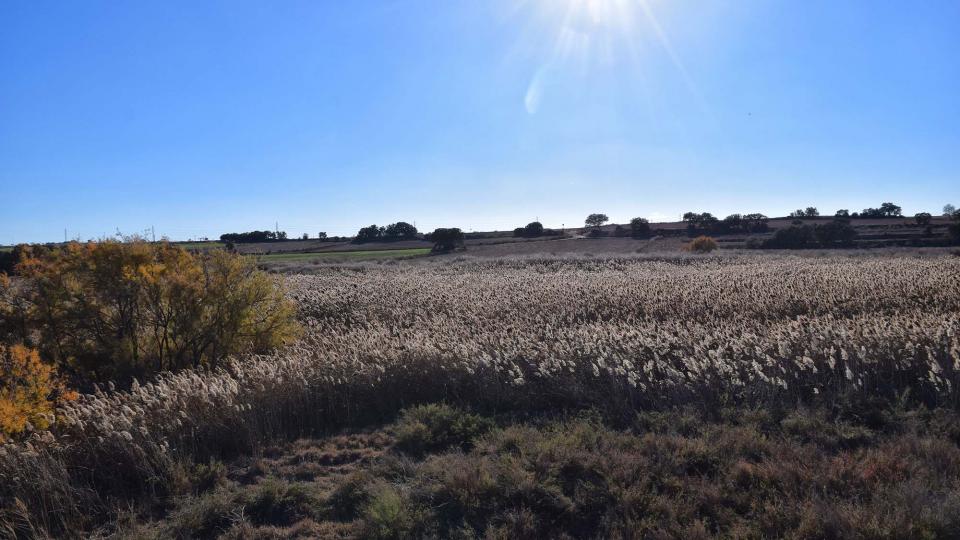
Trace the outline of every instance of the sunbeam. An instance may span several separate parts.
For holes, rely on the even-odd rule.
[[[524,99],[525,108],[531,116],[539,110],[548,86],[545,81],[553,72],[568,71],[581,74],[594,67],[621,64],[635,74],[642,70],[643,55],[659,50],[667,56],[698,105],[706,112],[706,102],[655,13],[651,0],[522,0],[517,4],[518,12],[532,12],[537,21],[532,25],[541,44],[537,47],[542,55],[540,65],[531,76]]]

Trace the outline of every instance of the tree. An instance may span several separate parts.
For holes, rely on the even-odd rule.
[[[319,232],[318,235],[318,239],[321,240],[326,240],[328,237],[326,232]]]
[[[948,232],[952,241],[955,243],[960,243],[960,211],[954,210],[949,216],[953,222],[948,227]]]
[[[951,204],[946,204],[943,208],[943,216],[948,216],[946,217],[952,216],[952,215],[956,210],[956,208]]]
[[[807,217],[819,217],[819,212],[817,208],[815,207],[807,207],[805,211],[806,218]]]
[[[932,214],[925,212],[922,212],[915,214],[914,219],[918,225],[924,227],[929,226],[932,220]]]
[[[54,367],[41,361],[37,351],[18,344],[8,347],[0,342],[0,444],[28,430],[28,425],[38,429],[47,429],[58,402],[76,399],[77,393],[67,390],[58,376]]]
[[[303,233],[302,236],[302,240],[309,240],[309,236],[308,233]]]
[[[271,242],[281,240],[285,240],[287,236],[286,232],[264,231],[251,231],[242,233],[228,233],[220,235],[220,240],[224,242],[245,243],[250,243]]]
[[[648,238],[651,234],[651,228],[649,222],[646,218],[637,217],[630,220],[630,226],[631,236],[635,238]]]
[[[407,240],[412,240],[417,238],[418,230],[412,225],[405,222],[399,222],[388,225],[383,231],[383,238],[388,241]]]
[[[743,216],[743,221],[749,232],[760,233],[766,232],[769,228],[768,223],[768,217],[760,213],[753,213],[751,214],[747,214]]]
[[[536,221],[530,223],[525,226],[524,231],[526,237],[538,237],[543,235],[544,231],[544,226],[540,222]]]
[[[852,245],[857,235],[856,231],[847,221],[841,220],[835,220],[829,223],[814,226],[813,231],[813,236],[821,247],[842,247]]]
[[[687,223],[688,234],[692,237],[698,233],[713,232],[719,226],[719,220],[710,213],[706,212],[702,213],[688,212],[683,215],[683,221]]]
[[[449,252],[464,246],[464,236],[460,228],[437,228],[430,236],[430,240],[434,243],[433,252],[440,253]]]
[[[881,205],[880,208],[866,208],[861,213],[861,217],[870,218],[877,218],[900,217],[902,214],[902,208],[892,203],[886,202]]]
[[[900,206],[893,204],[895,203],[886,202],[881,204],[880,210],[882,214],[886,217],[898,217],[902,216],[902,210]]]
[[[355,242],[359,243],[372,242],[379,240],[383,236],[384,229],[374,224],[367,227],[361,228],[356,235]]]
[[[41,355],[80,383],[130,379],[162,371],[204,366],[215,367],[234,354],[267,351],[292,339],[298,333],[294,304],[284,296],[280,281],[256,269],[255,260],[219,249],[196,255],[169,243],[100,241],[85,244],[71,243],[63,248],[22,259],[17,272],[30,283],[20,298],[28,304],[26,317],[29,333],[22,338],[32,340]]]
[[[598,229],[605,223],[609,220],[608,216],[604,214],[600,213],[595,213],[588,216],[585,221],[585,225]]]
[[[841,210],[837,210],[834,217],[837,218],[849,218],[850,214],[849,210],[845,209],[839,209]]]

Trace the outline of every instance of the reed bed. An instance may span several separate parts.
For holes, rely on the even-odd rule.
[[[874,258],[757,256],[753,257],[657,260],[623,258],[464,260],[443,264],[406,264],[327,268],[317,274],[287,277],[288,293],[297,303],[306,334],[298,343],[270,355],[237,358],[218,371],[165,374],[122,391],[107,389],[82,397],[61,410],[52,428],[0,449],[0,536],[70,536],[109,520],[118,507],[161,505],[165,497],[183,490],[185,464],[247,452],[270,440],[320,433],[343,426],[392,418],[402,407],[441,400],[491,412],[597,409],[614,420],[647,410],[694,406],[708,414],[726,406],[784,407],[805,404],[836,407],[872,401],[908,400],[930,407],[957,408],[960,373],[960,258]]]

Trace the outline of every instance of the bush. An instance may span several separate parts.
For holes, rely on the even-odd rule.
[[[686,247],[687,250],[695,253],[708,253],[718,248],[717,242],[712,237],[706,236],[699,236],[690,242]]]
[[[38,352],[20,345],[6,346],[0,343],[0,444],[10,438],[33,429],[46,429],[50,424],[58,401],[75,399],[76,394],[66,390],[57,377],[53,367],[41,362]]]
[[[429,236],[434,245],[432,251],[436,253],[441,253],[453,251],[459,247],[464,247],[464,236],[460,228],[438,228]]]
[[[776,231],[773,237],[763,242],[762,247],[780,249],[803,249],[819,247],[828,248],[852,246],[857,235],[856,230],[844,219],[836,219],[829,223],[817,225],[797,224]]]
[[[27,305],[25,339],[35,339],[41,355],[72,375],[78,384],[91,381],[127,380],[156,372],[220,364],[223,359],[242,352],[264,352],[289,341],[298,333],[293,303],[284,297],[279,282],[256,269],[254,260],[218,249],[199,256],[167,243],[101,241],[82,245],[76,243],[35,257],[28,253],[17,269],[31,284],[20,297]]]
[[[493,423],[488,419],[442,404],[432,404],[407,409],[401,412],[401,417],[396,426],[397,448],[413,455],[418,455],[455,446],[467,450],[472,444],[474,439],[492,429]]]

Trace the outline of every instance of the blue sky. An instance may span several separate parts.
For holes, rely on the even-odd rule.
[[[0,243],[62,240],[63,230],[82,239],[149,228],[176,239],[220,236],[223,232],[279,227],[291,233],[353,234],[360,226],[406,220],[421,227],[458,226],[467,230],[510,229],[538,218],[548,226],[580,224],[590,212],[603,212],[619,223],[638,215],[669,220],[686,211],[783,213],[813,204],[825,212],[897,202],[910,214],[960,201],[960,1],[618,0],[358,1],[250,2],[240,0],[137,2],[6,0],[0,6]]]

